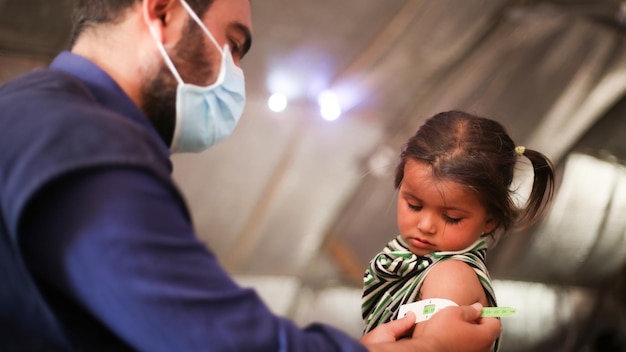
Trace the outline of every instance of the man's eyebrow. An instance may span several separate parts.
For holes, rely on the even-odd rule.
[[[251,32],[249,28],[243,24],[238,22],[233,22],[230,26],[244,35],[244,42],[242,47],[241,50],[241,57],[242,59],[245,55],[250,49],[252,42],[252,36]]]

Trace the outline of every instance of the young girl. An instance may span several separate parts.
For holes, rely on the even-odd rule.
[[[393,240],[373,259],[365,272],[362,311],[366,332],[383,323],[396,319],[401,305],[429,298],[446,298],[462,306],[478,302],[485,306],[497,306],[485,262],[487,249],[499,237],[515,226],[528,226],[539,217],[552,197],[554,185],[553,168],[550,161],[541,153],[515,145],[501,124],[492,120],[457,111],[451,111],[438,114],[426,121],[408,141],[402,150],[396,172],[395,185],[398,190],[397,218],[400,234]],[[534,181],[526,206],[522,209],[517,208],[512,199],[513,192],[510,188],[516,163],[520,157],[529,158],[534,170]]]

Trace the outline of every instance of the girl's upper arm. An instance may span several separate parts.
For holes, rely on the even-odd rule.
[[[478,277],[473,269],[467,263],[457,260],[451,259],[439,263],[434,266],[427,275],[420,292],[420,300],[431,298],[445,298],[453,301],[460,305],[469,305],[479,301],[484,306],[488,305],[486,296]]]

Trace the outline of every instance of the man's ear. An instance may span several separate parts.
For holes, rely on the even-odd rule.
[[[173,5],[174,1],[172,0],[144,0],[142,3],[142,13],[144,21],[157,40],[164,42],[165,38],[165,33],[164,28],[167,26]]]

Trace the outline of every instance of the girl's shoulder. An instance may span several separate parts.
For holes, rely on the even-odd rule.
[[[487,305],[487,299],[481,283],[474,269],[467,263],[463,261],[454,259],[437,262],[430,270],[424,279],[420,292],[420,299],[435,298],[446,298],[455,302],[460,305],[467,305],[479,302],[484,305]]]

